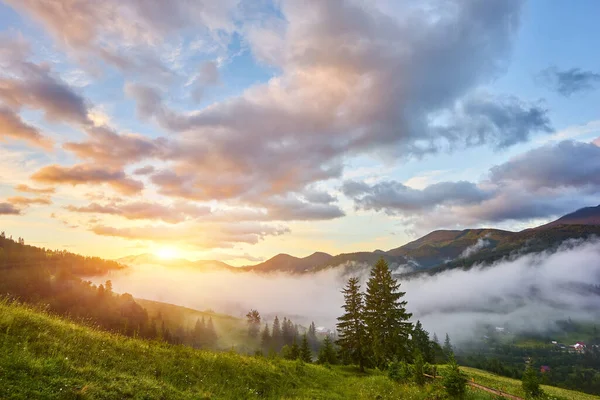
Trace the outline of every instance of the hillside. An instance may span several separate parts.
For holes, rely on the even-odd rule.
[[[600,225],[600,205],[594,207],[588,207],[580,209],[572,213],[570,213],[554,221],[534,229],[542,229],[555,226],[562,225]]]
[[[133,255],[120,258],[116,260],[120,263],[131,265],[132,264],[142,265],[145,264],[159,264],[165,266],[171,266],[181,268],[191,268],[205,271],[228,270],[235,270],[239,269],[220,261],[214,260],[200,260],[192,261],[180,258],[178,259],[172,259],[162,258],[152,254],[146,253],[137,255]]]
[[[401,398],[428,399],[433,397],[431,391],[440,389],[432,386],[424,388],[394,383],[385,376],[374,372],[359,376],[350,369],[325,367],[284,360],[242,356],[231,352],[219,353],[197,350],[187,347],[127,338],[91,329],[53,317],[26,307],[5,302],[0,302],[0,398],[23,399],[43,398],[48,399],[239,399],[257,398],[280,399],[393,399]]]
[[[492,262],[526,246],[526,252],[539,251],[553,248],[566,239],[587,237],[591,235],[600,235],[600,206],[580,209],[545,225],[517,232],[486,228],[458,230],[437,230],[413,241],[385,252],[381,251],[344,253],[333,256],[322,252],[316,252],[307,257],[301,258],[285,254],[279,254],[261,263],[237,268],[219,261],[201,260],[197,261],[181,260],[165,260],[149,254],[125,257],[117,261],[126,264],[158,264],[167,266],[197,268],[205,271],[226,270],[238,272],[245,272],[249,271],[263,273],[277,272],[298,273],[313,272],[343,265],[348,273],[363,269],[365,265],[372,265],[382,256],[392,267],[409,266],[418,272],[428,270],[432,272],[459,266],[468,266],[478,262]]]
[[[295,257],[287,254],[279,254],[259,264],[246,266],[242,268],[247,271],[268,272],[273,272],[278,271],[282,272],[299,273],[307,272],[316,266],[326,263],[333,257],[329,254],[321,252],[315,252],[309,256],[302,258]]]

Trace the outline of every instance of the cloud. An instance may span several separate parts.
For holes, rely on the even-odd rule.
[[[189,219],[195,219],[204,216],[209,215],[211,211],[210,207],[197,205],[180,203],[173,205],[164,205],[157,203],[145,202],[141,201],[132,203],[103,205],[96,203],[92,203],[87,206],[79,207],[71,205],[64,207],[71,212],[104,214],[117,215],[132,220],[146,219],[153,220],[160,220],[171,224],[182,222]]]
[[[13,204],[5,202],[0,202],[0,215],[17,215],[21,214],[21,210],[20,210],[13,205]]]
[[[194,27],[195,31],[218,35],[222,39],[235,30],[232,13],[237,9],[237,0],[216,2],[205,0],[191,2],[184,0],[176,0],[166,3],[159,0],[136,0],[124,2],[116,0],[107,0],[100,3],[92,0],[58,0],[51,2],[42,2],[35,0],[6,0],[9,5],[41,24],[54,38],[61,47],[76,56],[78,60],[88,68],[93,69],[93,60],[97,58],[124,71],[152,76],[156,79],[168,78],[173,74],[161,60],[159,51],[167,41],[186,28]]]
[[[15,190],[26,193],[43,194],[51,194],[55,193],[55,189],[53,188],[34,188],[29,186],[25,184],[19,184],[15,186]]]
[[[395,181],[382,182],[372,185],[355,181],[345,181],[342,187],[343,194],[354,199],[356,207],[368,210],[370,209],[378,211],[382,210],[392,213],[398,210],[407,211],[427,210],[437,206],[446,205],[479,203],[490,197],[490,194],[479,188],[475,184],[466,181],[452,182],[443,182],[430,185],[421,190],[411,188]]]
[[[37,182],[47,184],[70,184],[74,186],[81,184],[97,184],[106,183],[112,186],[116,190],[124,194],[130,195],[138,193],[142,190],[144,186],[141,182],[128,178],[122,170],[88,164],[78,164],[70,167],[64,167],[57,165],[51,165],[43,167],[32,175],[31,179]]]
[[[167,142],[165,138],[150,139],[142,135],[132,134],[119,134],[115,132],[110,128],[106,126],[99,127],[88,127],[86,130],[89,137],[87,141],[78,143],[68,142],[63,145],[63,148],[74,153],[81,159],[96,161],[102,163],[114,165],[122,165],[136,162],[141,160],[160,156],[166,150]]]
[[[600,302],[597,295],[589,291],[592,282],[597,282],[600,277],[600,247],[597,241],[565,243],[557,252],[533,254],[500,261],[490,266],[473,268],[469,270],[455,269],[436,274],[402,279],[400,290],[406,291],[407,309],[413,313],[413,321],[420,319],[430,333],[436,332],[440,338],[448,332],[455,344],[479,337],[476,328],[486,325],[503,326],[506,322],[514,332],[536,332],[555,327],[554,322],[569,316],[575,321],[597,321]],[[252,272],[204,272],[155,264],[151,265],[135,265],[110,277],[115,291],[131,293],[135,296],[200,309],[212,308],[216,311],[242,316],[251,308],[258,309],[262,316],[270,319],[277,315],[291,317],[298,323],[315,323],[334,329],[337,317],[342,314],[343,297],[341,291],[347,279],[343,267],[329,269],[312,274],[290,275],[282,273],[260,274]],[[361,277],[363,288],[371,266],[363,264]],[[223,281],[228,287],[223,291]]]
[[[345,181],[341,191],[353,201],[357,208],[384,212],[391,215],[401,215],[407,218],[407,222],[415,224],[423,230],[442,227],[455,227],[512,220],[527,221],[536,218],[546,218],[563,214],[578,208],[597,204],[600,191],[600,147],[590,143],[563,141],[530,150],[490,169],[486,177],[479,182],[442,182],[429,185],[421,189],[413,189],[395,181],[384,181],[371,185],[362,182]]]
[[[13,197],[9,197],[7,200],[9,203],[18,206],[29,206],[34,204],[41,205],[48,205],[53,204],[49,198],[45,197],[30,198],[19,196],[15,196]]]
[[[476,243],[472,245],[467,247],[458,257],[459,259],[462,258],[467,258],[478,252],[484,248],[489,246],[492,245],[490,241],[484,238],[479,238]]]
[[[491,181],[499,183],[519,182],[530,190],[551,189],[567,187],[576,187],[581,188],[590,187],[600,191],[600,148],[592,144],[572,141],[563,141],[557,144],[544,146],[531,150],[504,163],[491,169]]]
[[[136,175],[148,175],[153,173],[154,171],[155,173],[155,167],[154,167],[150,165],[146,165],[146,166],[135,169],[133,172]]]
[[[282,2],[280,21],[263,25],[244,25],[251,51],[280,70],[281,74],[262,84],[250,87],[242,94],[193,112],[179,113],[163,102],[161,89],[137,83],[126,84],[125,93],[136,101],[138,114],[144,118],[153,118],[164,129],[175,133],[170,154],[171,167],[154,175],[152,180],[162,194],[203,200],[298,195],[313,183],[341,177],[346,158],[361,154],[376,154],[386,157],[404,158],[438,151],[480,145],[502,148],[528,140],[533,133],[549,131],[550,123],[545,109],[513,97],[482,94],[480,88],[503,71],[519,23],[521,1],[471,2],[432,2],[427,7],[413,6],[403,11],[378,9],[379,5],[362,5],[340,1],[323,2],[313,1],[300,4]],[[277,29],[276,35],[252,35],[257,30]],[[218,172],[220,180],[212,179]]]
[[[0,74],[0,99],[6,107],[16,111],[25,108],[42,110],[46,119],[50,121],[64,121],[77,124],[90,124],[88,117],[88,106],[84,98],[74,91],[69,85],[53,74],[49,64],[38,64],[28,61],[29,55],[29,48],[26,42],[0,36],[0,42],[3,46],[7,46],[8,50],[0,53],[0,66],[3,70]]]
[[[560,70],[555,67],[550,67],[538,73],[537,80],[551,90],[555,91],[563,96],[568,97],[576,93],[594,90],[596,85],[600,84],[600,73],[596,73],[591,71],[586,71],[579,68],[573,68],[566,70]]]
[[[92,232],[98,235],[118,237],[126,239],[151,241],[157,243],[183,243],[201,248],[230,248],[239,243],[255,244],[269,236],[278,236],[289,232],[289,228],[258,223],[244,222],[237,223],[201,224],[191,225],[163,226],[153,225],[140,227],[118,228],[101,225],[97,225],[90,228]]]
[[[0,138],[5,137],[25,141],[35,146],[45,149],[51,149],[53,145],[51,140],[45,137],[39,132],[37,128],[25,123],[18,115],[9,109],[0,107]]]
[[[192,98],[198,102],[202,100],[206,88],[220,83],[220,75],[216,61],[206,61],[201,64],[199,71],[185,86],[192,86]]]

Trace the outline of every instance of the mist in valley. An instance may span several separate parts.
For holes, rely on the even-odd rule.
[[[430,276],[425,274],[402,279],[401,290],[406,292],[407,307],[414,320],[420,319],[428,331],[437,333],[440,338],[447,332],[455,343],[471,340],[477,328],[483,325],[504,326],[514,332],[540,332],[556,329],[555,321],[570,318],[574,321],[592,321],[597,319],[600,306],[600,241],[595,239],[586,241],[566,241],[557,251],[523,255],[488,266],[475,266],[469,270],[453,269]],[[336,320],[342,311],[343,296],[340,291],[347,280],[346,268],[333,268],[310,274],[294,275],[283,273],[262,274],[253,272],[205,271],[152,264],[133,265],[124,271],[93,280],[96,284],[110,278],[115,292],[127,292],[136,297],[175,304],[201,310],[209,310],[241,317],[250,309],[257,309],[269,322],[275,315],[291,317],[296,323],[307,324],[313,321],[319,326],[334,328]],[[368,279],[369,266],[365,265],[360,276],[363,283]]]

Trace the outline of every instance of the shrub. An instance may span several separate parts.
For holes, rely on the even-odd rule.
[[[409,381],[412,377],[413,373],[412,369],[410,365],[403,361],[393,361],[388,366],[388,377],[393,380],[397,382],[405,382]]]
[[[543,396],[543,392],[539,385],[539,381],[537,373],[530,363],[526,369],[523,375],[522,380],[522,387],[524,392],[527,398],[539,398]]]
[[[467,379],[465,375],[461,372],[457,363],[452,353],[449,357],[449,363],[443,381],[447,394],[452,398],[463,398],[465,394],[466,390],[466,385]]]

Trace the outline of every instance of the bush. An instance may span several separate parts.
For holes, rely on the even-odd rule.
[[[388,366],[388,377],[393,380],[397,382],[406,382],[410,380],[413,375],[413,371],[410,365],[403,361],[393,361]]]
[[[522,380],[522,387],[524,392],[527,398],[539,398],[543,396],[543,392],[539,385],[539,381],[537,373],[530,363],[526,369],[523,375]]]
[[[452,354],[450,354],[448,367],[445,374],[443,381],[447,393],[449,397],[459,399],[464,397],[466,390],[466,385],[467,379],[465,375],[461,372],[457,363]]]
[[[413,373],[414,380],[417,385],[421,386],[425,384],[424,367],[424,361],[422,356],[419,352],[415,358],[413,367],[414,371],[414,375]]]

